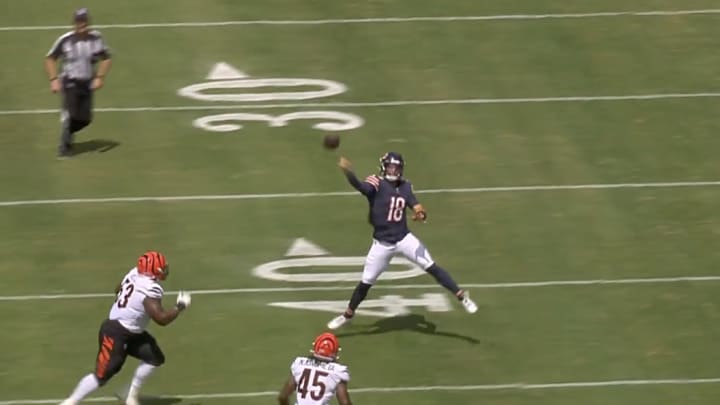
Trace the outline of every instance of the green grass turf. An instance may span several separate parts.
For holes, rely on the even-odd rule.
[[[203,81],[213,64],[224,61],[256,78],[291,77],[335,80],[348,86],[348,92],[318,102],[617,95],[713,92],[719,90],[717,43],[720,15],[651,17],[630,16],[582,19],[179,28],[103,29],[116,63],[97,99],[97,107],[212,106],[175,95],[178,88]],[[351,387],[403,387],[720,377],[716,349],[720,311],[716,282],[537,287],[473,290],[481,311],[470,318],[455,303],[453,312],[431,312],[418,308],[400,320],[360,316],[340,337],[353,378]],[[717,98],[663,100],[324,108],[363,116],[365,126],[342,134],[341,152],[352,159],[360,176],[374,171],[378,155],[393,148],[407,156],[407,174],[418,190],[498,186],[719,180]],[[251,268],[281,258],[294,239],[303,236],[338,256],[363,256],[370,242],[363,198],[352,196],[258,199],[251,200],[0,206],[0,287],[2,296],[109,292],[143,249],[165,251],[174,269],[167,290],[313,286],[329,284],[276,282],[253,277]],[[462,283],[717,275],[720,189],[713,187],[467,193],[419,195],[430,214],[429,224],[412,226],[438,261]],[[193,119],[226,111],[98,112],[92,126],[78,135],[78,141],[115,144],[108,152],[86,152],[67,162],[54,159],[59,126],[57,113],[0,114],[0,201],[64,198],[324,192],[351,190],[335,167],[335,154],[320,149],[321,132],[300,120],[280,129],[253,122],[237,133],[211,133],[192,127]],[[278,292],[196,296],[191,309],[169,328],[151,327],[170,360],[147,385],[147,393],[196,394],[271,391],[280,387],[293,356],[303,353],[333,314],[269,307],[273,301],[347,300],[352,282],[335,291]],[[256,1],[184,0],[89,4],[97,24],[272,19],[303,19],[701,9],[717,7],[713,1],[606,1],[601,4],[558,1],[451,2],[409,1]],[[62,398],[93,365],[97,329],[113,299],[85,299],[0,301],[0,314],[5,332],[0,335],[0,400]],[[358,404],[602,404],[715,403],[720,384],[568,388],[409,392],[352,394]],[[55,109],[59,100],[48,92],[41,58],[61,30],[1,31],[0,110]],[[76,1],[7,2],[0,7],[0,27],[65,24]],[[187,400],[182,403],[269,403],[268,397]],[[372,298],[390,294],[417,297],[440,288],[371,291]],[[119,377],[97,395],[108,395],[127,381],[136,362],[130,360]],[[241,110],[274,115],[317,108]],[[428,284],[429,276],[380,284]]]

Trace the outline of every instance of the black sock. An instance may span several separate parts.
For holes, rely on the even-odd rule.
[[[461,291],[456,282],[452,278],[449,273],[442,268],[437,265],[438,264],[434,264],[425,271],[433,276],[437,282],[445,288],[450,291],[457,296],[460,291]],[[462,296],[458,296],[459,299],[462,299]]]
[[[360,304],[367,296],[369,290],[372,286],[371,284],[367,284],[360,282],[356,287],[353,293],[349,303],[348,307],[353,313],[349,314],[346,310],[345,316],[348,318],[352,317],[355,311]]]

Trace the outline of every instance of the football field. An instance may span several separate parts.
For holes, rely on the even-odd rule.
[[[338,153],[350,158],[359,177],[376,172],[379,156],[392,149],[406,156],[405,173],[428,212],[428,223],[410,225],[434,256],[470,293],[481,309],[471,316],[428,275],[399,259],[377,283],[353,323],[338,332],[354,404],[600,405],[715,404],[720,396],[720,164],[720,6],[716,0],[561,1],[557,0],[368,0],[364,1],[298,0],[140,0],[105,2],[10,0],[0,6],[0,317],[0,405],[59,403],[94,366],[98,328],[114,300],[113,288],[147,249],[163,251],[171,265],[165,305],[173,304],[176,290],[193,290],[193,305],[172,326],[150,326],[168,360],[144,386],[148,404],[272,404],[295,356],[307,353],[314,338],[345,305],[358,279],[371,239],[366,200],[348,185],[336,164]],[[114,66],[96,97],[94,123],[77,135],[77,154],[70,160],[55,160],[60,128],[58,96],[51,94],[42,66],[46,51],[69,26],[73,9],[85,5],[112,52]],[[90,400],[113,404],[113,393],[129,382],[137,361],[130,358],[121,372]],[[323,150],[321,139],[327,132],[341,135],[338,152]]]

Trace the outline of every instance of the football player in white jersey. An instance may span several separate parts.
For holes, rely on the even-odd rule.
[[[175,320],[181,312],[191,304],[191,298],[189,293],[180,292],[175,306],[170,309],[163,309],[161,302],[164,292],[159,282],[166,279],[169,273],[169,266],[164,256],[160,252],[150,251],[140,257],[136,267],[128,272],[116,289],[117,297],[111,308],[109,316],[101,325],[98,336],[99,348],[94,372],[83,377],[70,397],[63,401],[61,405],[76,405],[88,395],[109,381],[114,375],[120,371],[128,355],[142,360],[134,374],[126,399],[126,405],[139,405],[138,397],[139,389],[155,369],[164,363],[165,358],[154,337],[146,331],[150,318],[163,327]]]
[[[296,358],[290,368],[292,373],[278,395],[278,401],[280,405],[290,405],[290,395],[296,391],[296,405],[328,405],[333,397],[336,397],[340,405],[351,405],[347,384],[350,379],[348,367],[336,362],[340,348],[338,340],[332,333],[323,333],[315,339],[310,356]]]

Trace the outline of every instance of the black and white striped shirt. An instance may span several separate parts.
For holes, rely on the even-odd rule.
[[[59,37],[55,42],[46,56],[61,60],[62,64],[62,71],[61,76],[68,79],[85,80],[89,80],[93,78],[94,74],[94,65],[98,60],[110,59],[110,53],[108,48],[104,42],[99,31],[92,30],[84,38],[73,31],[66,33]]]

